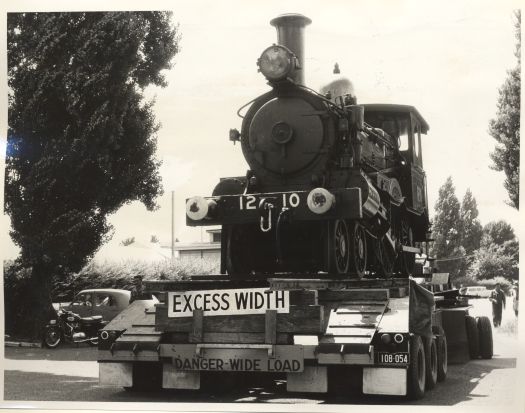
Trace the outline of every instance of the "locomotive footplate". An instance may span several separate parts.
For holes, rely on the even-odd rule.
[[[334,196],[333,206],[324,213],[314,213],[308,204],[308,197],[311,191],[298,191],[233,195],[226,195],[202,198],[210,205],[208,213],[203,219],[191,219],[187,213],[186,220],[189,226],[229,224],[241,224],[259,222],[262,217],[275,221],[283,210],[287,211],[289,220],[304,221],[339,219],[363,219],[362,197],[360,187],[351,188],[331,189],[330,193]],[[201,206],[191,204],[191,198],[187,202],[187,210],[192,210]],[[268,210],[272,211],[269,215]]]

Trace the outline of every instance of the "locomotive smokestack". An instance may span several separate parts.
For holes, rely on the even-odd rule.
[[[270,24],[276,28],[277,32],[277,43],[290,49],[296,56],[299,62],[300,68],[292,73],[293,80],[298,84],[304,85],[304,28],[312,22],[309,18],[301,14],[291,13],[293,14],[283,14],[271,20]]]

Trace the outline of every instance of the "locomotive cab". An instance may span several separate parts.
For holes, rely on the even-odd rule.
[[[403,196],[405,197],[407,206],[419,215],[424,214],[428,217],[428,207],[426,189],[426,177],[423,167],[423,161],[421,141],[421,134],[426,134],[429,129],[428,124],[414,106],[391,104],[365,104],[365,122],[371,126],[385,131],[392,138],[397,141],[398,151],[401,163],[396,163],[400,171],[387,171],[387,175],[394,173],[398,176]]]

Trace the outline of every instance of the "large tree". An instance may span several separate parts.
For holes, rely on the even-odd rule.
[[[479,248],[483,229],[478,217],[479,213],[477,207],[477,202],[469,188],[467,190],[463,199],[460,211],[462,232],[462,246],[464,247],[466,254],[470,254]]]
[[[28,292],[26,312],[33,322],[33,336],[37,334],[44,317],[41,312],[48,306],[51,281],[81,267],[107,237],[110,230],[106,217],[126,203],[139,200],[150,210],[156,207],[155,199],[162,192],[155,151],[157,126],[152,110],[153,103],[144,99],[144,90],[148,85],[167,86],[162,71],[170,67],[171,60],[178,51],[178,30],[170,23],[171,15],[165,12],[81,12],[77,13],[8,13],[8,82],[9,86],[8,131],[5,184],[5,209],[11,218],[11,237],[21,249],[19,265],[29,269],[32,287]]]
[[[465,271],[465,264],[463,258],[457,258],[465,256],[465,249],[461,246],[462,230],[463,232],[460,210],[460,204],[455,193],[455,188],[451,177],[448,177],[445,183],[440,187],[439,192],[438,199],[435,205],[435,212],[432,229],[434,240],[432,252],[437,260],[438,268],[443,272],[449,272],[453,276],[457,276]]]
[[[520,97],[521,63],[521,13],[518,9],[516,13],[515,30],[517,43],[515,53],[517,60],[517,66],[508,72],[508,76],[499,92],[496,118],[490,121],[489,128],[489,133],[497,142],[495,150],[491,155],[494,165],[494,169],[504,172],[506,177],[504,185],[509,195],[511,205],[518,209],[519,207],[519,177],[520,165],[519,161],[520,145]]]

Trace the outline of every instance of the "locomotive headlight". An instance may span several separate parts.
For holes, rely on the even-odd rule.
[[[196,196],[188,199],[186,203],[186,213],[189,218],[193,220],[198,221],[208,217],[213,210],[216,206],[216,202],[212,200],[208,200],[200,196]]]
[[[307,198],[307,204],[309,209],[314,213],[319,214],[323,214],[330,210],[335,204],[335,196],[327,190],[323,188],[314,188],[309,194]]]
[[[257,63],[260,71],[268,80],[273,81],[282,80],[288,76],[295,66],[295,57],[291,51],[285,47],[280,45],[273,45],[264,50]]]

